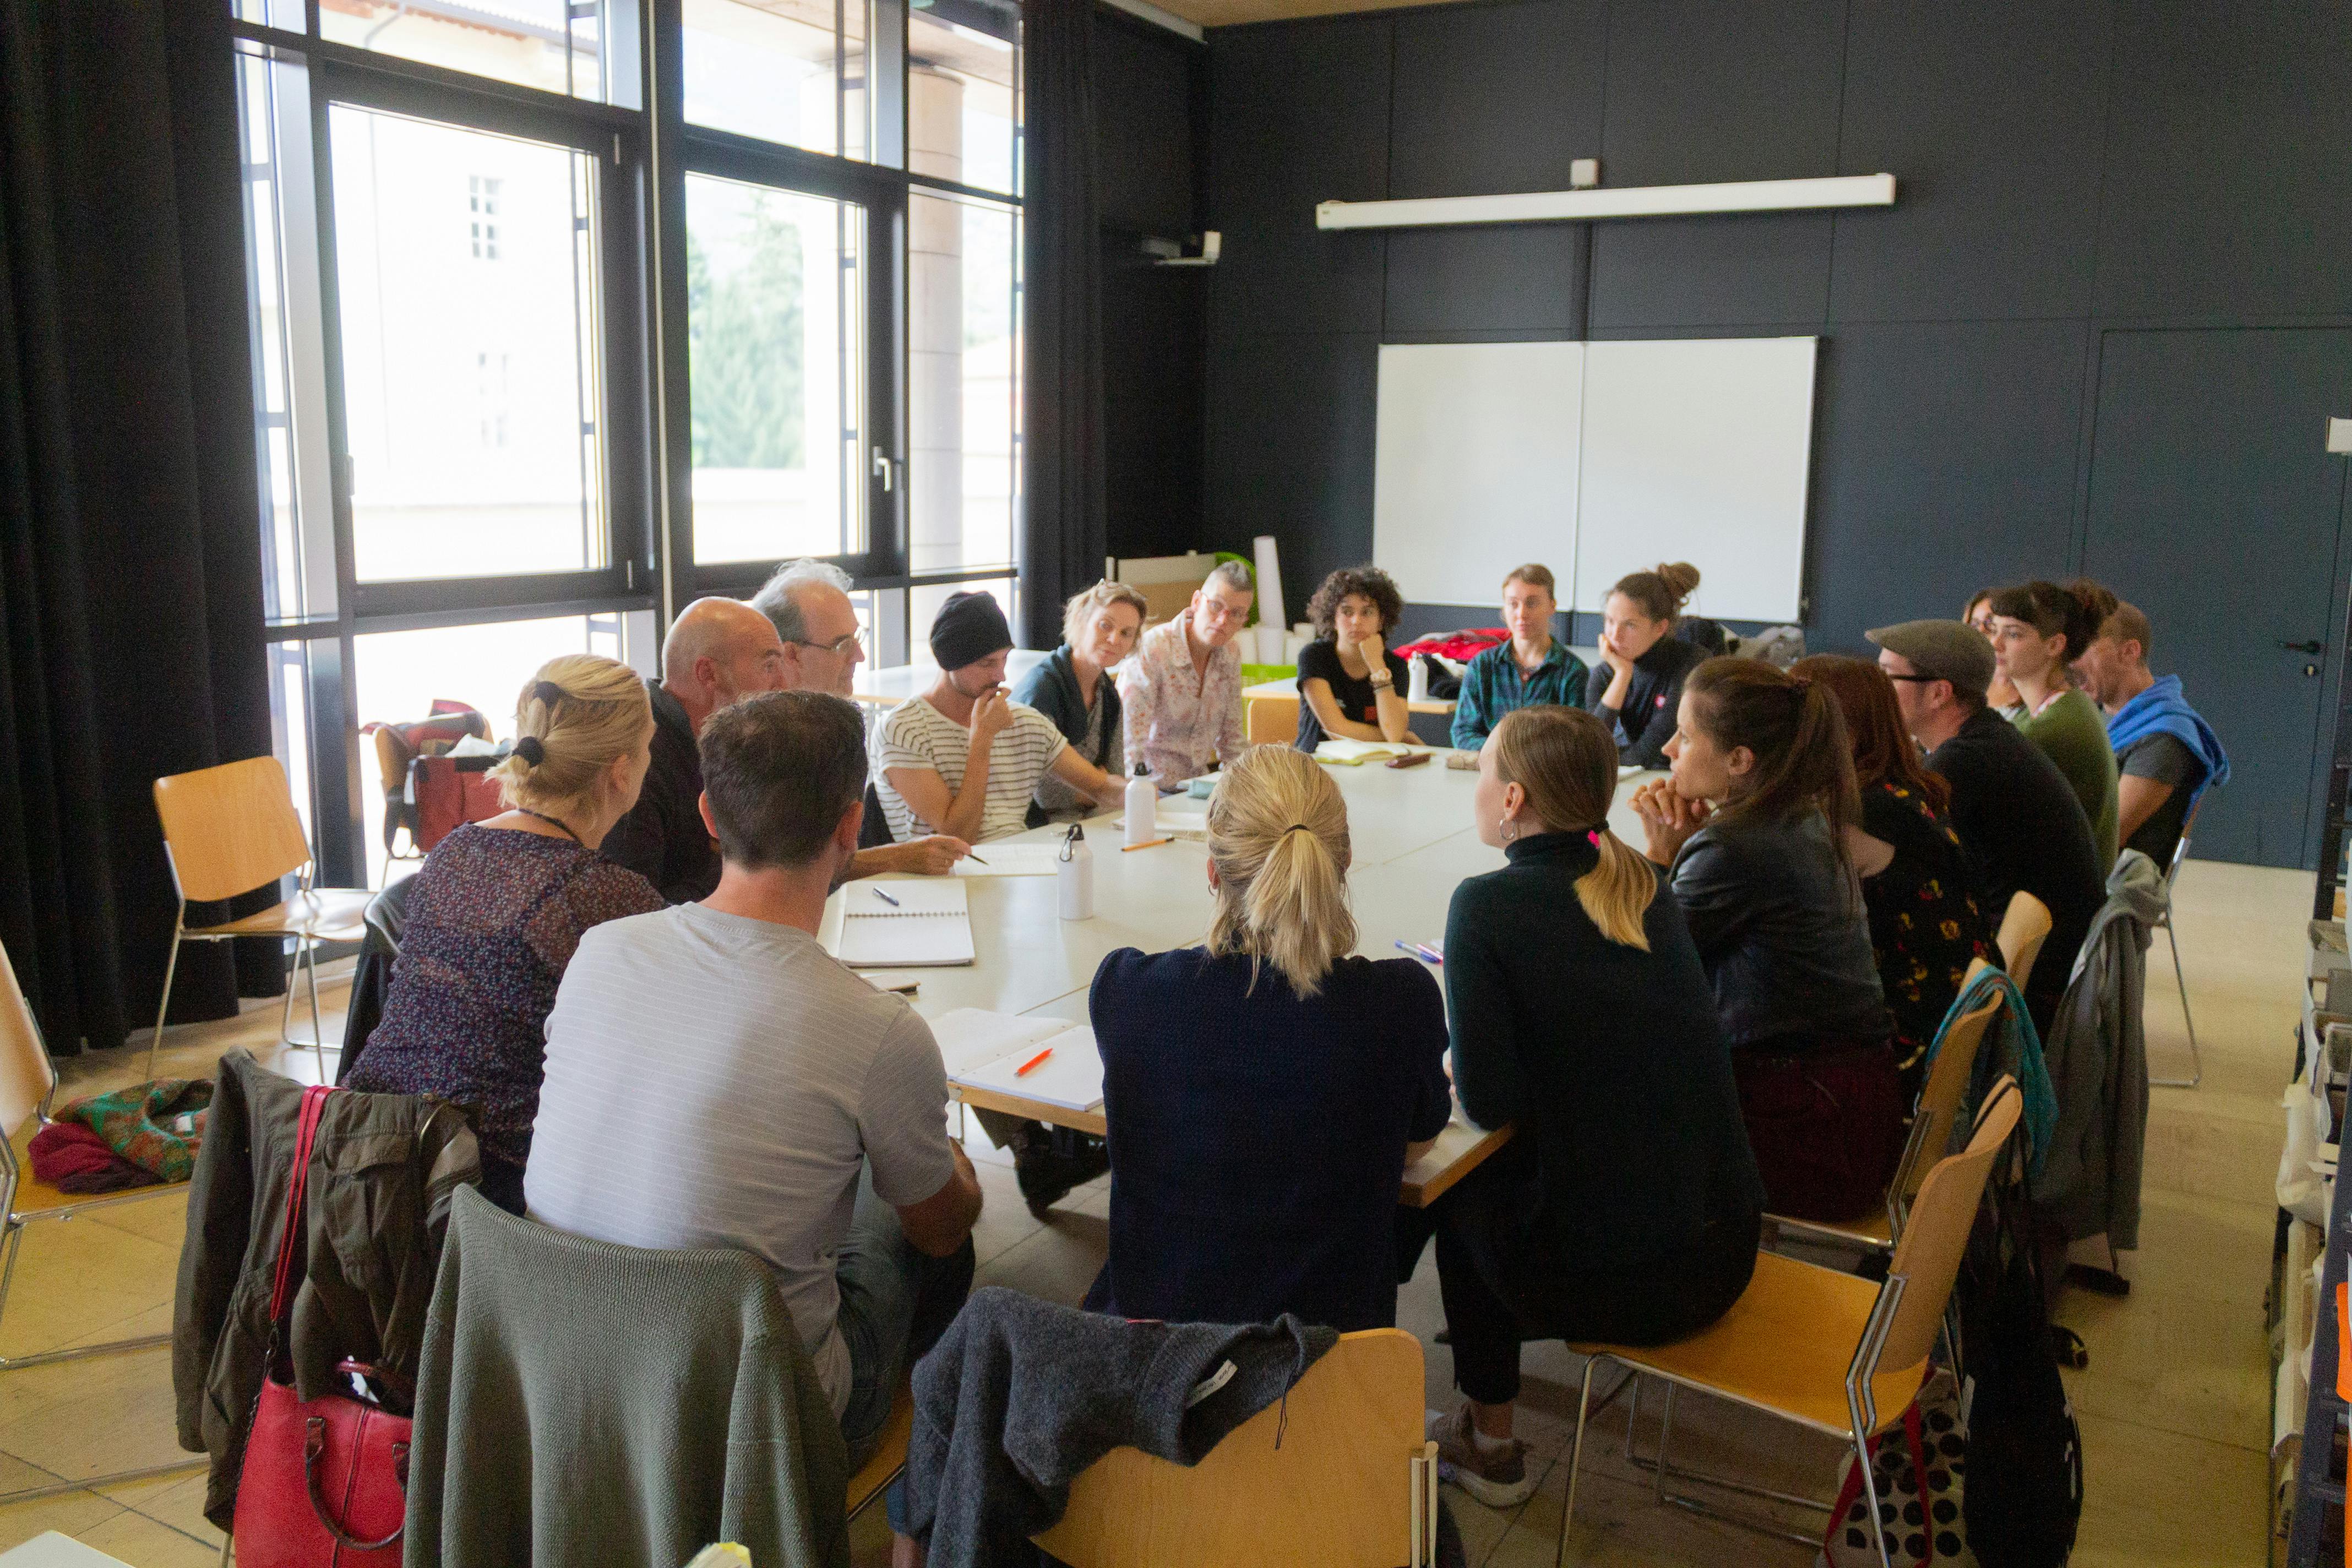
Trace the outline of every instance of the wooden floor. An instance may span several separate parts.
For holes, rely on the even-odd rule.
[[[2126,1300],[2069,1294],[2059,1315],[2084,1335],[2092,1364],[2067,1378],[2084,1437],[2087,1497],[2077,1565],[2257,1564],[2264,1560],[2268,1395],[2263,1322],[2281,1129],[2280,1093],[2291,1069],[2308,876],[2193,862],[2181,879],[2178,915],[2206,1069],[2202,1088],[2153,1091],[2137,1284]],[[0,1349],[16,1354],[138,1331],[166,1331],[184,1205],[176,1196],[31,1233],[0,1332]],[[175,1458],[167,1354],[160,1349],[0,1374],[0,1489]],[[1644,1481],[1619,1459],[1622,1404],[1598,1421],[1571,1556],[1588,1564],[1807,1564],[1812,1552],[1654,1505]],[[973,1127],[971,1143],[988,1200],[976,1233],[981,1279],[1075,1303],[1099,1266],[1107,1242],[1108,1181],[1079,1190],[1041,1224],[1021,1205],[1009,1163]],[[201,1474],[0,1507],[0,1550],[55,1529],[144,1568],[213,1563],[220,1539],[200,1515]],[[1520,1426],[1543,1478],[1535,1498],[1517,1510],[1496,1512],[1447,1489],[1474,1568],[1551,1563],[1579,1363],[1558,1345],[1529,1346]],[[1784,1489],[1829,1497],[1841,1471],[1832,1446],[1688,1398],[1677,1405],[1676,1452]],[[274,1005],[220,1024],[174,1032],[163,1070],[201,1074],[226,1045],[245,1043],[276,1061]],[[2178,997],[2161,938],[2150,955],[2147,1025],[2154,1071],[2182,1077],[2188,1058]],[[1444,1320],[1430,1260],[1400,1299],[1400,1322],[1428,1344],[1428,1403],[1452,1404],[1450,1354],[1433,1341]],[[68,1060],[63,1097],[142,1077],[143,1055]],[[856,1531],[860,1562],[887,1560],[878,1509]],[[331,1035],[344,1001],[340,983],[326,993]],[[285,1058],[282,1071],[313,1074],[306,1051]]]

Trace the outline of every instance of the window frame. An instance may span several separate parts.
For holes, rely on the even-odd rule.
[[[866,446],[888,458],[888,480],[865,462],[866,549],[826,557],[873,595],[877,664],[909,659],[908,589],[930,584],[1018,580],[1022,500],[1015,485],[1013,563],[911,571],[907,476],[909,449],[908,202],[918,191],[986,203],[1023,217],[1023,195],[908,172],[908,6],[904,0],[842,0],[866,10],[866,159],[822,153],[687,121],[684,115],[683,0],[642,0],[603,62],[613,102],[581,99],[330,40],[321,36],[319,0],[305,0],[301,31],[247,20],[230,5],[233,48],[306,71],[315,247],[299,253],[281,227],[275,237],[283,268],[316,267],[324,385],[320,419],[327,452],[323,487],[295,476],[296,528],[306,542],[332,544],[333,612],[267,622],[271,645],[302,644],[313,834],[323,881],[360,886],[367,868],[364,802],[373,766],[358,728],[355,638],[377,633],[568,616],[652,611],[657,632],[684,604],[705,595],[749,595],[774,568],[772,561],[700,563],[694,556],[685,192],[688,175],[707,175],[857,205],[866,213],[863,401]],[[603,490],[607,565],[576,571],[368,581],[357,576],[335,236],[331,115],[338,105],[571,148],[590,157],[599,177]],[[1025,44],[1015,37],[1014,184],[1018,187],[1025,89]],[[610,89],[613,54],[635,45],[635,94]],[[1022,281],[1016,244],[1013,307],[1018,330]],[[322,488],[330,515],[311,516]]]

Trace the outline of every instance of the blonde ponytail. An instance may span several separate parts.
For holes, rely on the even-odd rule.
[[[1614,741],[1593,716],[1580,709],[1539,704],[1507,714],[1487,738],[1500,782],[1521,786],[1531,812],[1549,830],[1585,832],[1600,853],[1597,865],[1573,884],[1580,908],[1606,940],[1648,952],[1644,916],[1660,886],[1654,866],[1616,837],[1605,822],[1617,781],[1618,752]]]
[[[559,657],[542,665],[517,699],[517,749],[489,774],[499,782],[505,805],[561,818],[593,808],[600,778],[614,761],[634,752],[649,736],[654,721],[646,685],[628,666],[599,656],[577,654]]]
[[[1344,879],[1350,852],[1344,803],[1322,766],[1292,748],[1270,745],[1254,748],[1224,769],[1207,812],[1209,854],[1218,874],[1218,910],[1205,945],[1211,954],[1246,953],[1256,962],[1271,963],[1300,997],[1314,997],[1338,959],[1354,948],[1358,931],[1347,902]]]

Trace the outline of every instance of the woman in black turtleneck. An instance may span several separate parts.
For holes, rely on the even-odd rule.
[[[1430,1425],[1454,1480],[1489,1507],[1510,1507],[1532,1492],[1534,1477],[1511,1433],[1521,1340],[1537,1337],[1657,1345],[1712,1324],[1739,1298],[1753,1270],[1764,1194],[1743,1125],[1730,1058],[1696,948],[1658,872],[1604,825],[1616,783],[1616,747],[1591,716],[1566,706],[1534,706],[1507,714],[1482,747],[1474,811],[1482,839],[1504,847],[1509,864],[1458,886],[1447,924],[1444,970],[1455,1083],[1465,1112],[1481,1126],[1517,1125],[1517,1137],[1425,1211],[1399,1209],[1401,1274],[1413,1265],[1432,1227],[1457,1384],[1469,1403]]]
[[[1658,770],[1667,765],[1663,746],[1674,735],[1684,678],[1708,655],[1705,650],[1674,634],[1680,610],[1700,581],[1699,570],[1686,563],[1674,563],[1622,578],[1605,598],[1600,650],[1604,667],[1587,682],[1587,705],[1617,742],[1621,763]]]

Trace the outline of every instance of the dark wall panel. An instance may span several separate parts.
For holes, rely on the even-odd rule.
[[[1378,233],[1327,233],[1315,227],[1314,206],[1322,199],[1378,200],[1387,195],[1392,26],[1387,19],[1346,18],[1304,26],[1249,29],[1220,41],[1211,54],[1211,225],[1224,235],[1224,258],[1213,271],[1213,309],[1224,317],[1276,331],[1379,331],[1381,317],[1385,241]]]
[[[1378,343],[1375,332],[1230,336],[1213,343],[1208,393],[1215,414],[1210,444],[1208,499],[1213,546],[1244,550],[1256,534],[1272,533],[1280,541],[1288,616],[1299,619],[1307,595],[1328,571],[1368,559],[1370,553]]]
[[[1195,106],[1205,65],[1205,49],[1183,38],[1108,8],[1097,8],[1095,26],[1099,216],[1104,226],[1174,239],[1196,229]]]
[[[1612,7],[1601,175],[1609,185],[1641,185],[1811,176],[1832,174],[1837,165],[1840,77],[1846,0],[1659,0]],[[1591,321],[1595,328],[1821,320],[1827,309],[1832,220],[1824,214],[1641,220],[1595,226]]]
[[[2069,559],[2088,333],[2080,321],[1849,325],[1824,345],[1819,390],[1808,577],[1812,586],[1808,645],[1820,651],[1868,651],[1862,634],[1868,628],[1910,618],[1956,616],[1968,595],[1985,585],[2064,574]]]
[[[1573,225],[1555,225],[1401,230],[1389,237],[1384,335],[1392,342],[1497,334],[1516,339],[1575,338],[1584,285],[1584,238]]]
[[[1108,550],[1114,556],[1174,554],[1201,542],[1205,445],[1205,279],[1198,269],[1158,268],[1131,259],[1115,264],[1107,255],[1104,278],[1105,424]]]
[[[1854,0],[1846,59],[1841,174],[1895,173],[1897,206],[1837,214],[1831,303],[1832,320],[1944,320],[2086,314],[2090,304],[2112,0]]]
[[[2305,314],[2352,312],[2352,9],[2337,0],[2233,0],[2224,5],[2173,0],[2121,0],[2116,33],[2115,86],[2103,198],[2096,309],[2103,316]]]
[[[1601,153],[1603,62],[1607,47],[1606,6],[1598,0],[1537,0],[1536,4],[1418,12],[1395,21],[1398,72],[1395,87],[1389,196],[1399,198],[1552,190],[1569,186],[1571,161]]]

